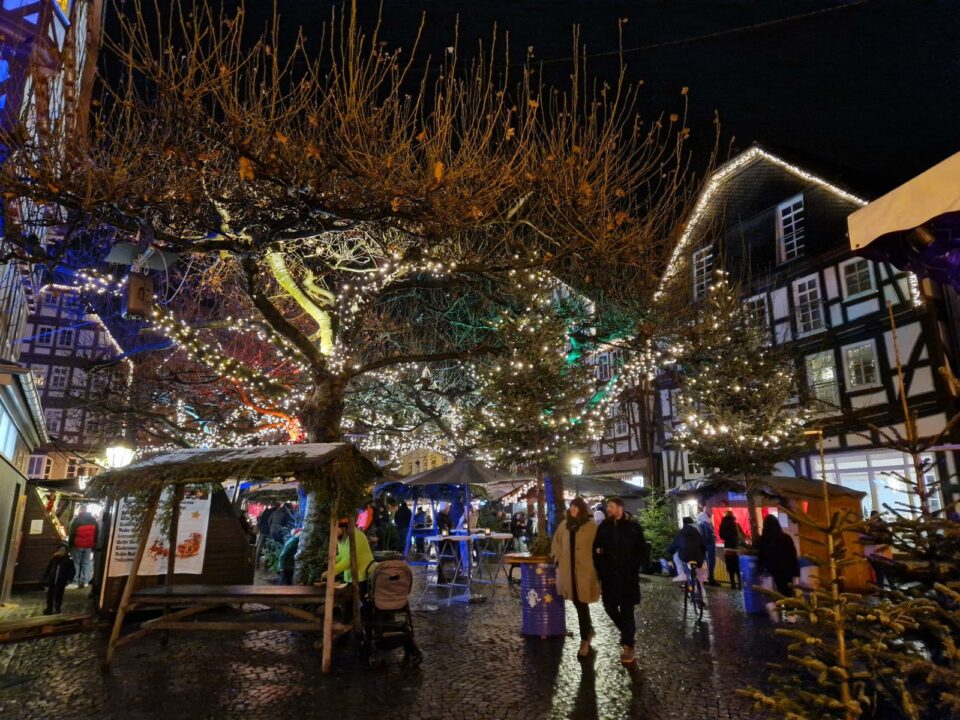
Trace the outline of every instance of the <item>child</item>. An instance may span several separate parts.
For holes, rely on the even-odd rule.
[[[63,542],[58,547],[48,564],[42,580],[42,585],[47,587],[47,603],[43,615],[49,615],[55,613],[60,613],[65,589],[68,583],[72,581],[75,575],[75,564],[68,554],[68,543]]]

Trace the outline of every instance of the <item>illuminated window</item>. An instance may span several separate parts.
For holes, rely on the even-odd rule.
[[[779,261],[785,262],[802,255],[804,247],[804,211],[803,196],[799,195],[779,205],[777,211],[777,233]]]
[[[875,343],[871,342],[860,344],[844,348],[845,363],[848,385],[851,389],[877,386],[879,377]]]
[[[825,351],[809,355],[805,358],[806,374],[809,391],[812,399],[833,407],[838,407],[840,402],[839,391],[839,380],[832,351]]]
[[[712,247],[707,247],[694,252],[692,258],[694,296],[695,300],[704,297],[709,286],[713,268],[713,251]]]

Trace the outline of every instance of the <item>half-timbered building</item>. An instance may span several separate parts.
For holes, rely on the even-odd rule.
[[[874,428],[903,427],[903,407],[899,392],[898,353],[911,410],[917,414],[920,435],[937,434],[959,407],[940,368],[952,366],[953,351],[938,287],[890,265],[853,255],[846,236],[846,218],[867,200],[756,145],[719,168],[706,185],[676,247],[667,274],[672,279],[685,279],[693,303],[704,297],[719,268],[741,284],[748,309],[769,328],[771,342],[788,345],[798,365],[797,400],[812,407],[815,426],[824,430],[827,480],[865,492],[865,511],[907,500],[900,483],[890,473],[910,473],[910,457],[883,446]],[[663,458],[663,481],[668,488],[703,476],[704,472],[672,438],[676,389],[663,381],[659,388],[659,443]],[[931,474],[941,481],[947,501],[960,490],[954,477],[956,460],[953,452],[937,452]],[[821,477],[820,456],[812,444],[810,454],[778,468],[778,473]]]
[[[109,411],[109,398],[114,397],[127,385],[132,367],[129,360],[117,361],[122,351],[99,316],[87,309],[78,290],[62,285],[45,285],[40,294],[37,310],[28,317],[20,359],[32,372],[40,392],[46,427],[52,442],[35,450],[29,459],[28,476],[31,480],[68,479],[94,475],[100,470],[97,461],[105,457],[105,447],[124,436],[121,416]]]

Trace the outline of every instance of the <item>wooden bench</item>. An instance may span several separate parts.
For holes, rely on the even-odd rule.
[[[185,584],[162,586],[138,590],[132,594],[129,609],[160,606],[165,610],[162,616],[142,622],[139,629],[118,639],[115,646],[120,646],[154,631],[185,630],[280,630],[323,633],[323,618],[322,611],[325,606],[326,588],[313,586],[195,585]],[[291,617],[290,621],[264,620],[186,620],[191,617],[224,606],[241,607],[245,605],[262,605]],[[336,586],[335,604],[345,604],[351,600],[350,585]],[[352,626],[333,623],[333,638],[338,637],[352,631]],[[303,606],[316,606],[312,611]]]

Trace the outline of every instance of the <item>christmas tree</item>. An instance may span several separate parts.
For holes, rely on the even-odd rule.
[[[596,390],[593,372],[582,357],[570,357],[568,335],[573,321],[556,302],[556,297],[542,294],[519,314],[505,313],[496,323],[508,349],[503,356],[479,369],[479,393],[481,402],[473,414],[475,435],[481,446],[498,465],[531,469],[536,473],[538,496],[538,524],[540,537],[545,538],[544,471],[557,465],[566,451],[584,444],[600,430],[603,410],[593,400]]]
[[[677,438],[702,468],[714,468],[719,475],[742,477],[746,486],[752,538],[758,537],[759,531],[753,496],[758,478],[771,472],[777,463],[793,458],[804,446],[804,412],[790,406],[795,394],[795,377],[789,359],[783,351],[772,344],[769,330],[743,307],[738,288],[730,284],[721,270],[699,308],[678,352],[679,408],[680,423],[676,430]]]

